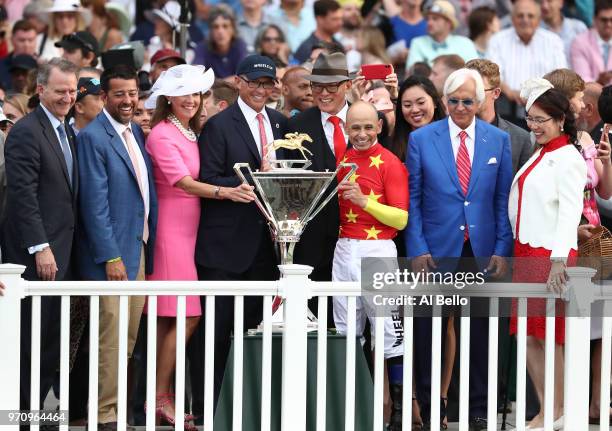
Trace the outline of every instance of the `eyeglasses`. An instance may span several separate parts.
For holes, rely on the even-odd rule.
[[[340,86],[345,82],[347,81],[342,81],[342,82],[330,84],[322,84],[312,83],[311,86],[313,93],[322,93],[324,89],[328,91],[327,92],[331,94],[339,92],[338,91]]]
[[[537,117],[532,117],[528,116],[525,118],[527,123],[534,123],[538,125],[541,125],[547,122],[553,118],[551,117],[547,118]]]
[[[239,78],[246,82],[248,87],[252,89],[262,88],[268,90],[272,89],[276,86],[275,85],[274,81],[254,81],[248,80],[242,77]]]
[[[460,103],[466,108],[471,108],[475,103],[476,102],[472,99],[465,99],[449,98],[447,101],[450,106],[456,106]]]
[[[281,38],[279,37],[263,37],[262,40],[262,42],[276,42],[280,43],[281,42]]]

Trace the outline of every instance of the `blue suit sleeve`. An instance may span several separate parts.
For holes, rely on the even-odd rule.
[[[106,168],[107,161],[103,153],[104,149],[95,143],[87,132],[82,132],[77,136],[79,162],[80,197],[79,202],[82,224],[87,236],[89,245],[96,263],[101,264],[111,259],[122,256],[112,228],[109,206],[108,178]]]
[[[513,173],[510,138],[508,134],[503,132],[503,143],[501,161],[497,176],[495,199],[496,235],[496,240],[494,250],[494,255],[501,256],[511,256],[513,238],[512,231],[509,220],[508,209],[509,194],[513,178]]]
[[[404,230],[406,248],[408,257],[414,257],[423,255],[429,253],[429,249],[423,233],[422,221],[423,222],[421,209],[423,182],[420,147],[413,134],[409,136],[406,164],[409,175],[409,193],[410,201],[409,205],[410,211],[408,221],[408,227]]]

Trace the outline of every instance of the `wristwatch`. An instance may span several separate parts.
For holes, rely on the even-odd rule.
[[[214,192],[214,197],[215,199],[219,199],[220,197],[219,198],[220,192],[220,186],[216,186]]]

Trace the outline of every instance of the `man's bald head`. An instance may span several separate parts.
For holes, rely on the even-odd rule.
[[[578,126],[580,130],[584,130],[590,132],[601,120],[598,109],[598,101],[603,89],[602,85],[596,82],[589,82],[585,84],[583,101],[585,106],[581,111],[578,120]]]
[[[377,142],[377,134],[382,130],[382,121],[378,118],[378,113],[372,104],[362,101],[358,101],[351,105],[347,113],[345,128],[351,143],[356,150],[363,151],[369,148]]]

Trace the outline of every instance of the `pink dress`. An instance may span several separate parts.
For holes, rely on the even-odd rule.
[[[146,141],[146,149],[152,159],[155,184],[158,198],[158,221],[154,257],[154,271],[146,280],[198,280],[194,257],[196,240],[200,215],[200,198],[189,194],[174,185],[187,175],[198,179],[200,164],[199,149],[197,143],[189,140],[170,122],[164,120],[152,129]],[[159,316],[176,316],[176,296],[158,296],[157,311]],[[187,316],[201,316],[200,298],[196,296],[188,296],[186,303]]]
[[[596,200],[595,191],[599,183],[599,178],[595,166],[595,160],[598,154],[597,148],[594,144],[586,148],[583,148],[581,152],[586,163],[587,167],[587,181],[584,192],[584,198],[583,217],[591,224],[598,227],[601,223]]]

